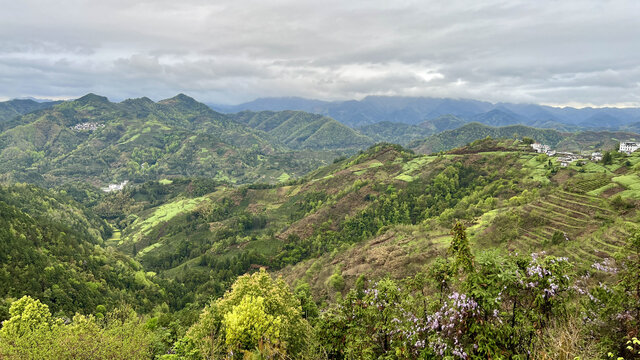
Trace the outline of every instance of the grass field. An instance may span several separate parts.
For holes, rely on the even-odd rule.
[[[624,198],[640,199],[640,178],[635,174],[626,175],[615,177],[611,180],[623,186],[626,190],[619,194]]]
[[[143,219],[141,218],[135,221],[131,228],[133,230],[128,237],[128,240],[138,241],[145,235],[149,233],[153,227],[162,222],[167,221],[180,214],[192,210],[206,200],[206,197],[196,197],[198,198],[184,199],[165,204],[154,209],[150,216]],[[132,235],[134,239],[130,239]]]

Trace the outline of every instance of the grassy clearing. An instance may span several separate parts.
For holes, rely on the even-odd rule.
[[[609,183],[607,184],[594,190],[587,192],[588,195],[595,196],[599,196],[606,191],[613,188],[619,186],[614,183]]]
[[[150,251],[159,247],[163,245],[162,243],[155,243],[153,244],[148,246],[138,252],[136,256],[138,258],[142,257],[142,256]]]
[[[433,156],[423,156],[411,160],[403,165],[403,172],[395,177],[395,179],[407,182],[415,181],[415,177],[411,175],[419,170],[424,169],[424,166],[434,161],[437,158]]]
[[[610,173],[611,171],[603,165],[589,161],[584,165],[582,167],[586,173]]]
[[[290,179],[291,177],[288,173],[284,172],[276,179],[280,182],[284,182]]]
[[[496,216],[503,211],[500,209],[494,209],[483,214],[477,219],[477,223],[468,228],[467,229],[469,236],[472,237],[481,232],[490,225],[493,220]]]
[[[395,179],[401,180],[407,182],[412,182],[414,179],[415,178],[411,176],[406,174],[400,174],[395,177]]]
[[[134,241],[137,241],[145,235],[149,233],[151,229],[160,223],[167,221],[178,215],[192,210],[206,200],[206,197],[197,197],[199,198],[184,199],[169,203],[156,208],[154,212],[148,217],[143,220],[137,219],[132,226],[134,230],[131,237],[134,237]]]
[[[428,164],[434,161],[436,157],[430,156],[423,156],[411,160],[403,165],[403,172],[405,173],[409,173],[414,172],[421,169],[423,166]]]
[[[173,181],[169,179],[163,179],[159,180],[159,183],[163,185],[169,185],[173,183]]]
[[[121,231],[118,229],[114,228],[112,234],[112,236],[108,239],[106,240],[106,244],[109,245],[117,245],[121,243]]]

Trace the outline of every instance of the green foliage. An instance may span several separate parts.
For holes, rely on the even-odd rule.
[[[371,145],[374,141],[370,138],[347,126],[342,124],[331,118],[320,115],[296,111],[282,111],[278,112],[268,111],[255,112],[245,111],[231,116],[234,120],[247,125],[255,129],[264,131],[278,141],[293,149],[334,149],[361,148]]]
[[[447,253],[454,258],[452,264],[454,273],[461,271],[465,273],[471,272],[473,269],[473,263],[474,259],[470,247],[465,228],[460,222],[457,222],[452,229],[451,233],[453,237]]]
[[[148,359],[152,356],[150,346],[151,334],[134,312],[125,310],[108,314],[102,322],[91,316],[76,315],[70,322],[66,323],[59,319],[53,318],[48,307],[37,300],[25,296],[12,304],[10,310],[11,318],[5,321],[0,331],[0,357],[11,359],[142,359]]]
[[[561,243],[565,240],[565,235],[563,232],[559,231],[555,231],[552,236],[551,240],[551,244],[556,245],[560,244]]]
[[[142,310],[150,310],[153,301],[163,299],[166,295],[157,284],[146,280],[142,285],[135,279],[140,265],[122,254],[98,246],[110,230],[104,222],[71,200],[56,196],[50,192],[30,186],[17,185],[10,187],[0,187],[0,299],[18,298],[26,294],[39,299],[50,307],[55,314],[65,314],[70,317],[76,312],[91,314],[98,304],[116,304],[127,302]]]
[[[0,133],[0,180],[27,181],[48,186],[60,185],[71,182],[88,182],[99,184],[119,183],[124,180],[139,182],[185,176],[197,176],[232,182],[246,182],[260,180],[275,182],[282,173],[298,176],[336,157],[336,151],[322,149],[352,149],[364,147],[372,143],[370,139],[328,118],[307,124],[305,119],[317,117],[303,112],[290,119],[282,128],[283,135],[290,137],[279,142],[269,135],[233,121],[233,116],[220,114],[186,96],[181,95],[155,103],[146,98],[130,99],[120,103],[111,103],[106,98],[90,94],[79,99],[61,103],[48,109],[26,115],[16,120],[16,124]],[[96,125],[92,130],[75,129],[75,125],[89,123]],[[319,151],[298,151],[292,154],[291,149],[308,149],[312,148]]]
[[[232,288],[224,297],[213,302],[204,309],[197,323],[190,328],[182,344],[194,344],[194,348],[183,345],[175,348],[179,355],[188,355],[183,351],[194,352],[189,349],[197,349],[200,355],[206,358],[218,358],[224,356],[243,358],[244,354],[256,353],[281,358],[289,357],[300,358],[305,356],[309,350],[310,327],[302,317],[299,301],[281,279],[274,280],[263,270],[252,275],[245,275],[237,279]]]
[[[602,158],[602,164],[605,165],[610,165],[613,163],[613,159],[612,155],[610,151],[605,151]]]
[[[333,274],[329,277],[327,281],[327,285],[333,290],[338,292],[343,290],[345,286],[345,283],[340,270],[341,269],[337,268],[336,269]]]

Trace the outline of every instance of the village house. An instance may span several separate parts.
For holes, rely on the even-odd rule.
[[[591,155],[591,160],[595,162],[597,161],[601,161],[603,158],[603,154],[600,152],[593,152]]]
[[[130,181],[126,180],[119,184],[109,184],[108,187],[105,187],[101,189],[102,191],[107,192],[119,191],[123,189],[127,184]]]
[[[626,142],[621,142],[619,148],[619,152],[622,152],[627,154],[628,155],[640,148],[640,143],[631,141],[624,141]]]
[[[547,153],[550,151],[550,147],[549,145],[545,145],[536,142],[536,143],[531,144],[531,147],[538,153]]]
[[[557,152],[558,162],[559,160],[561,167],[566,167],[574,161],[580,159],[581,157],[580,155],[571,153],[572,152]]]

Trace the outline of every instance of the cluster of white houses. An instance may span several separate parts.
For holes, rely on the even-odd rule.
[[[84,122],[75,125],[71,127],[72,130],[81,131],[93,131],[97,130],[97,129],[105,126],[106,125],[100,123],[94,122]]]
[[[579,159],[583,158],[583,156],[579,154],[574,154],[570,152],[558,152],[551,150],[550,146],[538,143],[534,143],[530,146],[538,153],[543,153],[549,156],[557,156],[561,166],[566,167],[571,163]],[[623,142],[620,142],[619,152],[623,152],[629,155],[636,150],[640,149],[640,142],[627,141]],[[601,161],[603,157],[602,152],[592,152],[590,159],[593,161]]]

